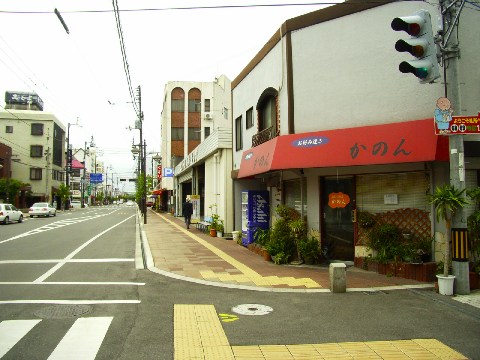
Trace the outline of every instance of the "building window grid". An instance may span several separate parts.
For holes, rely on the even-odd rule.
[[[8,133],[13,133],[13,126],[11,126],[7,125],[5,129],[5,132]]]
[[[44,131],[44,125],[40,123],[32,123],[31,126],[31,135],[43,135]]]
[[[34,157],[37,158],[42,157],[43,153],[43,146],[41,145],[31,145],[30,150],[30,157]]]
[[[246,113],[246,129],[253,127],[253,107],[249,109],[248,109]]]
[[[30,180],[42,180],[42,168],[30,168]]]

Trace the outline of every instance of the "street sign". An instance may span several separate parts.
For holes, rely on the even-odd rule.
[[[98,184],[103,182],[102,177],[103,174],[101,173],[90,173],[90,183]]]
[[[435,130],[436,135],[448,135],[471,134],[480,134],[480,111],[477,116],[452,116],[450,121],[448,123],[448,129],[439,129],[436,123]]]

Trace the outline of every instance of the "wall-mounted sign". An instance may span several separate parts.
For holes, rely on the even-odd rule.
[[[174,169],[172,168],[166,167],[164,168],[163,169],[163,177],[173,177],[174,175]]]
[[[349,195],[341,192],[337,192],[339,193],[330,193],[328,197],[329,199],[328,203],[329,207],[334,208],[344,208],[350,203],[350,199]]]

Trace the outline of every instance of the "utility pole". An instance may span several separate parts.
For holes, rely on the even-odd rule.
[[[83,173],[81,181],[81,204],[81,208],[84,208],[85,206],[85,201],[84,196],[85,196],[86,176],[86,157],[87,147],[87,143],[85,140],[83,159]]]
[[[441,0],[440,5],[443,22],[443,29],[441,41],[442,58],[444,67],[445,91],[445,97],[449,99],[452,105],[453,111],[455,116],[460,116],[462,107],[460,97],[458,73],[458,61],[460,54],[458,35],[459,18],[466,0]],[[466,190],[465,177],[464,148],[463,135],[456,135],[449,135],[450,167],[450,184],[458,190]],[[453,274],[455,277],[455,292],[458,294],[470,294],[469,281],[469,267],[468,261],[452,261]],[[460,207],[456,212],[453,218],[452,224],[452,228],[462,231],[466,231],[467,226],[464,208]]]
[[[137,88],[137,97],[139,110],[139,121],[140,141],[139,145],[140,149],[140,168],[143,175],[143,184],[138,184],[138,186],[142,186],[143,188],[141,192],[142,193],[141,206],[141,211],[143,215],[144,219],[144,224],[147,224],[147,218],[146,195],[146,143],[143,139],[143,117],[141,95],[141,89],[140,84]]]

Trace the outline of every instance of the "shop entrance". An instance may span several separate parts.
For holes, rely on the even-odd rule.
[[[354,223],[352,220],[352,212],[355,208],[355,195],[354,191],[355,187],[354,177],[336,177],[334,178],[322,178],[321,185],[321,195],[322,249],[330,260],[339,260],[354,261]]]

